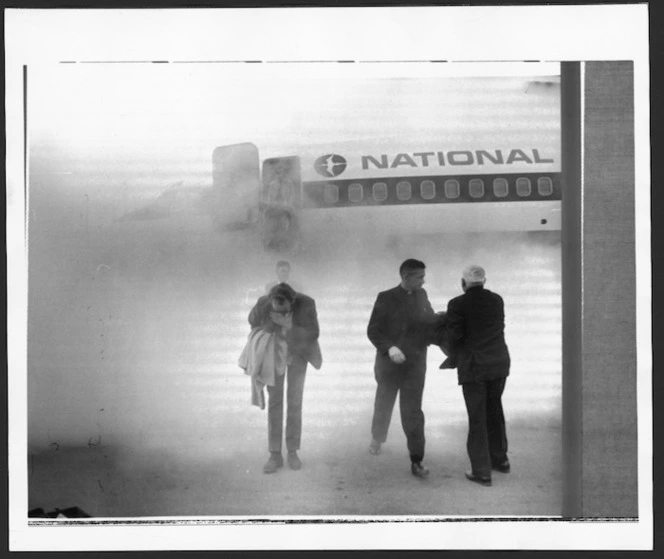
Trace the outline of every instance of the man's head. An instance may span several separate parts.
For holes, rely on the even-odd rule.
[[[425,269],[426,267],[424,263],[415,259],[408,259],[401,264],[399,271],[401,278],[401,286],[408,291],[421,289],[424,283],[425,273]]]
[[[482,286],[485,284],[486,278],[484,269],[480,266],[476,265],[470,265],[463,270],[461,282],[464,292],[471,287]]]
[[[273,287],[270,291],[270,297],[273,310],[280,312],[289,312],[296,297],[296,293],[288,284],[280,283]]]
[[[280,260],[282,261],[277,262],[276,268],[276,272],[279,282],[286,282],[288,281],[291,268],[290,262],[284,260]]]

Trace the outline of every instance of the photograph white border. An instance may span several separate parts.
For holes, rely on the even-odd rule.
[[[9,542],[11,551],[314,549],[652,549],[652,472],[650,219],[648,4],[622,5],[380,8],[156,9],[134,10],[5,10],[7,177],[9,475]],[[636,167],[637,329],[639,466],[639,522],[530,521],[508,520],[483,522],[481,539],[475,522],[426,522],[278,524],[173,525],[95,525],[56,527],[29,527],[27,521],[27,341],[27,265],[25,239],[24,139],[22,82],[24,65],[33,68],[65,61],[146,62],[159,60],[173,62],[196,61],[233,62],[251,60],[268,62],[301,61],[331,61],[382,62],[441,60],[455,62],[615,60],[634,60]]]

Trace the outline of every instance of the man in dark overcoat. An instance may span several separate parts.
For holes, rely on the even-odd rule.
[[[425,380],[427,349],[431,336],[431,330],[436,318],[423,286],[425,274],[425,264],[419,260],[407,259],[400,268],[401,283],[395,287],[379,293],[375,302],[367,330],[368,338],[376,348],[374,372],[377,385],[371,431],[373,436],[369,451],[375,455],[380,454],[382,445],[386,440],[397,393],[399,397],[401,421],[406,437],[413,475],[422,478],[430,473],[422,464],[425,446],[424,425],[425,420],[422,408],[422,397]]]
[[[502,396],[510,367],[510,357],[504,334],[504,303],[501,296],[484,288],[486,278],[484,268],[472,264],[463,271],[461,283],[464,294],[449,301],[447,309],[446,322],[448,341],[455,358],[458,374],[458,381],[462,388],[469,421],[467,447],[472,469],[465,475],[470,480],[487,486],[492,484],[491,469],[506,473],[511,470],[507,455],[507,438],[502,403]]]
[[[276,361],[277,367],[274,386],[268,386],[268,445],[270,456],[264,467],[264,473],[273,473],[283,466],[282,446],[283,432],[284,386],[287,382],[286,446],[288,453],[287,460],[290,468],[296,470],[301,469],[301,462],[296,452],[300,449],[302,426],[302,407],[305,376],[308,362],[318,369],[322,366],[321,350],[318,342],[319,330],[315,300],[305,294],[296,292],[287,283],[280,283],[273,287],[268,295],[261,296],[250,312],[248,320],[252,328],[260,327],[275,333],[277,337],[285,343],[277,343]]]

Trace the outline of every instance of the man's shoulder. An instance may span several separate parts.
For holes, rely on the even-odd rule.
[[[502,301],[503,299],[499,294],[490,290],[487,289],[483,289],[484,293],[486,297],[490,298],[496,301]]]
[[[449,306],[453,306],[461,304],[465,299],[465,293],[463,293],[449,300],[448,304]]]
[[[392,298],[399,295],[400,291],[402,288],[401,287],[397,285],[398,286],[379,292],[376,298],[381,299]]]
[[[258,307],[262,306],[268,302],[269,298],[269,296],[267,295],[261,295],[256,302],[255,306]]]
[[[303,293],[299,292],[297,292],[296,299],[297,303],[303,306],[307,306],[314,305],[316,300],[312,297]]]

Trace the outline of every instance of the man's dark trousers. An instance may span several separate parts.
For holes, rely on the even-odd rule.
[[[288,451],[296,451],[300,449],[302,426],[302,411],[303,393],[306,375],[307,362],[297,354],[293,354],[291,363],[288,367],[286,373],[275,378],[275,387],[268,386],[268,443],[270,452],[281,452],[283,437],[284,385],[286,381],[286,402],[287,406],[286,429],[286,447]]]
[[[467,449],[470,459],[473,474],[484,477],[490,477],[492,465],[499,465],[507,459],[507,443],[505,425],[501,398],[505,385],[506,377],[478,382],[462,383],[463,393],[469,420],[469,429],[467,441]]]
[[[407,446],[412,462],[422,462],[424,455],[425,440],[424,433],[424,415],[422,409],[422,400],[426,371],[426,358],[424,357],[411,364],[406,363],[398,367],[399,371],[376,372],[375,377],[377,382],[377,386],[372,424],[372,435],[375,440],[383,444],[386,440],[397,393],[399,393],[399,401],[402,426],[407,439]]]

